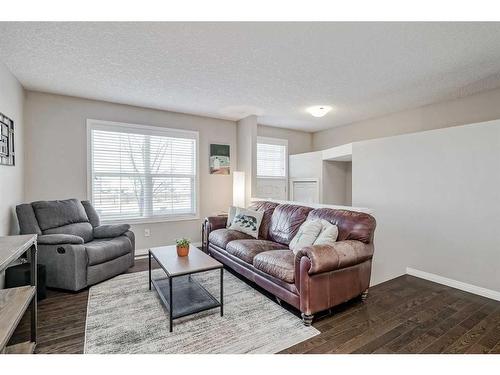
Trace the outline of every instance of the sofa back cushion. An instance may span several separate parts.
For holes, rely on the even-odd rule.
[[[20,230],[20,234],[37,234],[41,236],[42,232],[38,224],[33,208],[31,204],[21,204],[16,207],[16,212],[19,224]]]
[[[94,228],[100,226],[100,220],[99,216],[97,212],[89,200],[85,200],[81,202],[85,210],[90,223]]]
[[[269,232],[269,239],[276,242],[288,245],[297,232],[302,223],[305,221],[312,208],[303,206],[284,204],[279,204],[274,210],[271,218],[271,222]]]
[[[85,210],[81,202],[76,199],[69,199],[67,200],[43,201],[32,202],[32,204],[39,226],[42,231],[49,229],[60,227],[71,224],[84,222],[89,224],[89,220]]]
[[[338,236],[337,241],[351,240],[355,240],[367,243],[373,242],[374,231],[376,226],[376,222],[374,217],[366,213],[344,210],[325,208],[318,208],[309,212],[308,219],[322,219],[326,220],[332,224],[337,225],[338,229]]]
[[[259,239],[269,240],[269,232],[271,221],[272,216],[275,209],[278,204],[273,202],[263,201],[255,201],[250,204],[248,208],[256,211],[263,212],[263,216],[262,221],[260,225],[259,232]]]

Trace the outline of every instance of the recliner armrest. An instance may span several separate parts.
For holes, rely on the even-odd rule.
[[[101,225],[94,228],[93,233],[94,237],[99,239],[100,238],[112,238],[120,236],[127,232],[130,228],[130,224],[113,224],[109,225]]]
[[[75,235],[63,234],[48,234],[44,235],[39,235],[37,238],[37,243],[41,245],[50,245],[71,244],[83,244],[84,242],[83,238]]]
[[[352,240],[338,241],[333,245],[315,245],[305,247],[298,252],[295,259],[298,267],[302,257],[307,257],[311,264],[307,274],[314,274],[333,271],[358,264],[372,258],[373,254],[373,243],[366,244],[360,241]]]

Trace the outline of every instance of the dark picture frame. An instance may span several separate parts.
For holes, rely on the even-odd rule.
[[[231,163],[230,156],[230,145],[226,144],[209,144],[209,174],[226,175],[230,175],[230,167]]]
[[[15,154],[14,131],[14,121],[8,117],[1,113],[0,114],[0,165],[11,166],[15,166]]]

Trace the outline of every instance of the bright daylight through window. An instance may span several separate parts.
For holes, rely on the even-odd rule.
[[[195,217],[197,213],[197,152],[198,132],[159,128],[89,121],[90,153],[89,163],[91,200],[103,221],[137,220],[142,221],[187,217]]]
[[[287,174],[286,166],[287,154],[287,147],[286,140],[276,139],[272,138],[258,137],[257,150],[257,177],[264,178],[286,178]]]

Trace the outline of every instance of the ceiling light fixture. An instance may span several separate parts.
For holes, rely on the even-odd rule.
[[[317,117],[322,117],[332,110],[332,108],[331,106],[321,105],[317,105],[319,106],[315,106],[309,107],[306,109],[312,116]]]

